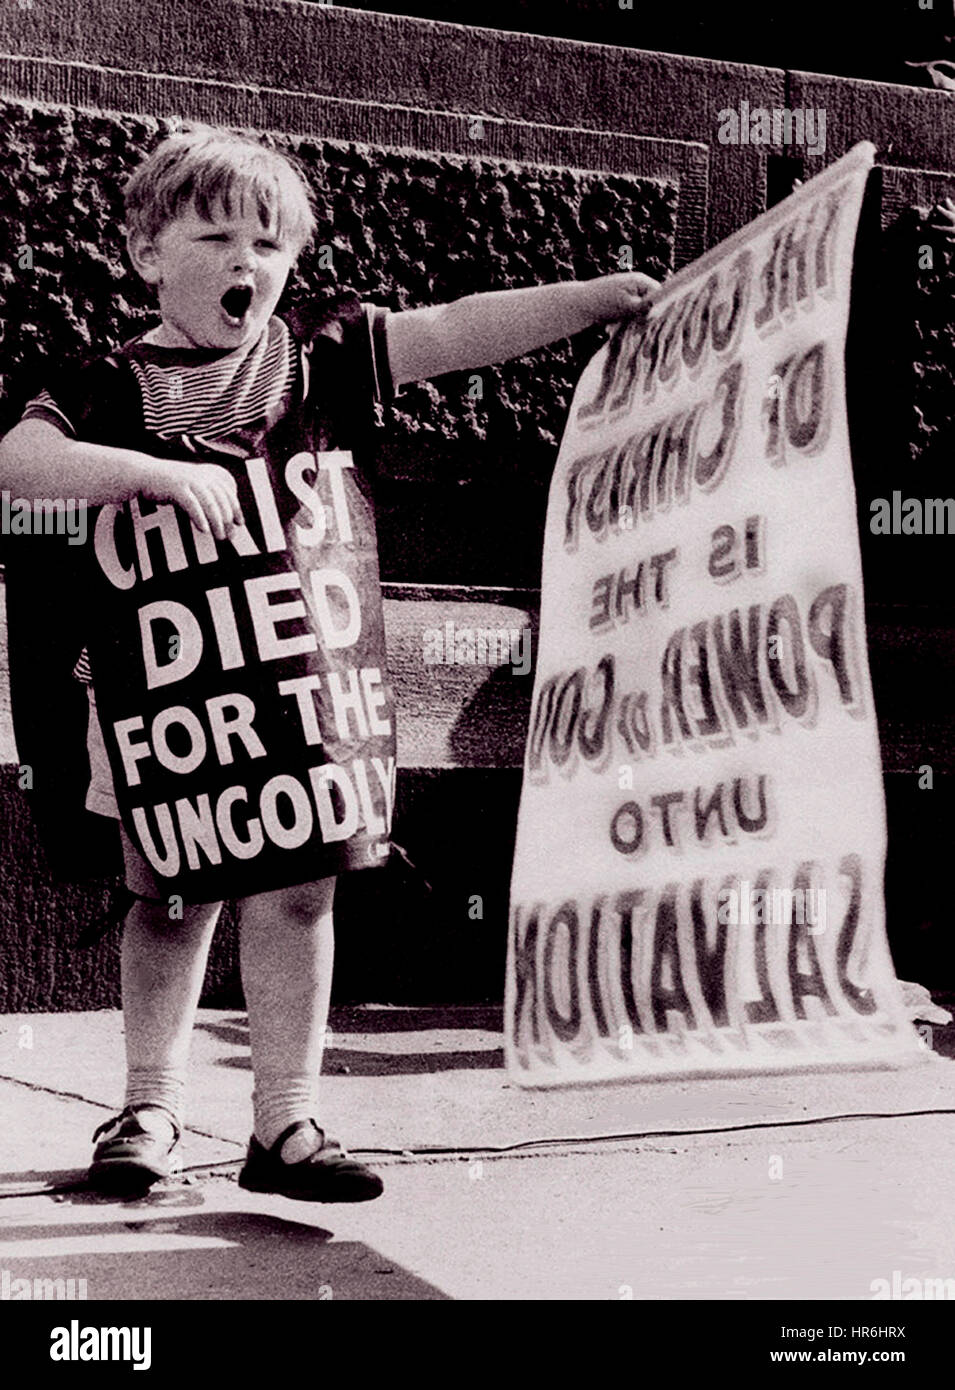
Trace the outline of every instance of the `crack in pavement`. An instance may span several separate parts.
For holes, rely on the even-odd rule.
[[[114,1112],[116,1108],[110,1104],[93,1100],[78,1093],[63,1090],[0,1073],[0,1082],[8,1082],[31,1091],[48,1095],[63,1099],[72,1099],[105,1111]],[[242,1141],[237,1141],[187,1125],[183,1127],[185,1133],[240,1148],[244,1150],[247,1145]]]

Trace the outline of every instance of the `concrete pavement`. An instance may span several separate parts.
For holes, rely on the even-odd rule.
[[[239,1012],[202,1010],[195,1034],[184,1177],[133,1203],[101,1198],[81,1188],[93,1128],[115,1110],[122,1083],[122,1025],[119,1013],[35,1014],[0,1018],[0,1292],[10,1279],[85,1279],[89,1299],[716,1299],[871,1299],[873,1281],[892,1277],[955,1280],[955,1205],[950,1175],[955,1099],[955,1029],[935,1028],[925,1062],[899,1071],[685,1081],[533,1093],[506,1083],[498,1009],[364,1009],[337,1010],[325,1062],[323,1122],[348,1148],[379,1167],[387,1187],[381,1200],[358,1206],[315,1206],[241,1192],[234,1180],[249,1132],[251,1086],[245,1017]]]

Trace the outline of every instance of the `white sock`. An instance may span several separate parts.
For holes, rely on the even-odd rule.
[[[173,1126],[170,1116],[174,1116],[181,1130],[185,1081],[184,1071],[174,1067],[131,1067],[128,1071],[124,1106],[147,1106],[151,1108],[136,1111],[138,1122],[151,1134],[172,1136]]]
[[[271,1149],[281,1134],[292,1125],[301,1121],[313,1120],[316,1114],[317,1078],[310,1074],[291,1075],[285,1074],[271,1074],[256,1077],[253,1097],[255,1137],[267,1149]],[[314,1127],[296,1131],[283,1145],[281,1155],[284,1162],[298,1162],[309,1156],[321,1144],[321,1139]]]

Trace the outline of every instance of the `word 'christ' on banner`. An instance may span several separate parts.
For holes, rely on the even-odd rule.
[[[885,816],[879,749],[866,651],[861,568],[845,405],[844,362],[855,237],[873,146],[864,144],[661,287],[646,320],[620,324],[580,378],[553,478],[546,521],[539,649],[512,880],[506,994],[506,1054],[510,1077],[525,1087],[675,1075],[884,1063],[922,1056],[896,986],[884,929]]]
[[[133,500],[99,508],[92,537],[97,583],[97,631],[89,643],[97,704],[123,824],[160,881],[193,903],[246,895],[325,877],[345,867],[372,866],[387,854],[395,776],[394,714],[387,676],[373,512],[349,451],[302,451],[288,460],[229,457],[245,521],[222,542],[201,531],[176,506]]]

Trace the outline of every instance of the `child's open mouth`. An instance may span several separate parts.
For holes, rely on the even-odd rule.
[[[235,286],[227,290],[220,299],[221,306],[227,318],[237,325],[242,322],[251,304],[254,292],[250,286]]]

